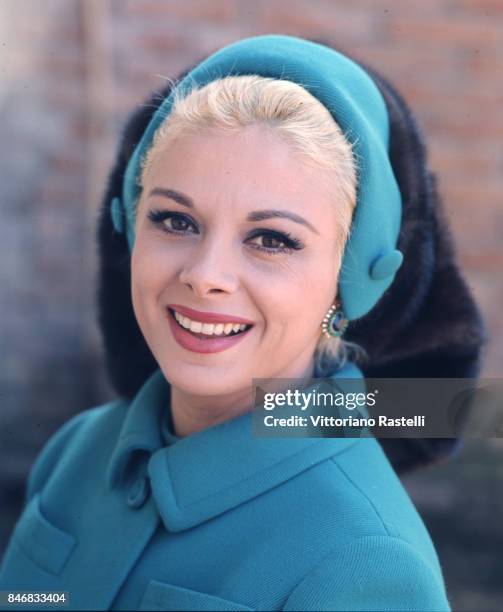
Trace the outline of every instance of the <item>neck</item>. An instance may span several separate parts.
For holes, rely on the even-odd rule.
[[[251,381],[250,385],[234,392],[208,396],[202,396],[190,393],[171,384],[171,408],[173,427],[175,435],[184,437],[239,416],[252,410],[254,397]],[[298,379],[306,380],[313,377],[314,369],[314,363],[312,359],[308,364],[301,368],[294,369],[278,374],[273,378]],[[278,386],[274,390],[279,391]]]

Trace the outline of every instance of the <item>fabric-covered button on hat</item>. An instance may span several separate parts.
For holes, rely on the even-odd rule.
[[[374,280],[381,280],[389,277],[393,277],[394,275],[400,267],[403,261],[403,256],[401,252],[397,250],[394,250],[379,257],[371,264],[369,272],[370,277]]]

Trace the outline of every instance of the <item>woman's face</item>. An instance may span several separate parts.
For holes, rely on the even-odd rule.
[[[211,129],[173,139],[153,161],[147,173],[137,216],[135,241],[132,256],[132,297],[135,314],[144,337],[164,374],[171,384],[187,393],[203,396],[228,394],[251,388],[251,378],[293,378],[311,375],[315,348],[320,337],[322,320],[335,297],[340,262],[338,258],[336,206],[326,174],[305,164],[294,148],[265,126],[254,125],[231,134]],[[225,335],[235,319],[248,322],[246,329],[236,335]],[[181,321],[181,326],[173,317],[174,310]],[[215,313],[220,323],[210,322]]]

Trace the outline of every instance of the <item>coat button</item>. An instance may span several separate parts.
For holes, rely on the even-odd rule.
[[[127,501],[128,506],[133,509],[137,509],[141,508],[147,499],[149,495],[149,491],[150,489],[148,480],[145,475],[134,482],[130,488],[128,496]]]

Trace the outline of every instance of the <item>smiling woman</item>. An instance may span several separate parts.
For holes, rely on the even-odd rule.
[[[158,130],[142,166],[142,194],[136,209],[134,248],[132,252],[132,294],[135,314],[145,339],[172,388],[171,408],[176,431],[184,436],[250,410],[252,378],[308,378],[314,374],[316,349],[320,341],[320,322],[336,297],[338,275],[356,197],[356,174],[350,147],[326,108],[298,84],[253,76],[220,79],[175,101],[171,113]],[[223,323],[231,323],[238,317],[249,322],[248,327],[227,338],[230,328],[203,326],[213,314],[225,311]],[[173,312],[187,314],[171,307],[170,326],[166,325],[166,311],[172,301],[192,309],[192,320],[178,323]],[[341,339],[332,337],[327,344],[337,347]]]
[[[391,363],[391,372],[425,371],[417,355],[428,354],[416,321],[432,278],[431,255],[443,237],[426,204],[433,193],[423,161],[414,173],[402,171],[403,156],[390,160],[398,131],[406,152],[421,159],[419,136],[403,102],[387,83],[335,50],[310,41],[284,36],[264,36],[240,41],[207,58],[175,84],[138,111],[128,126],[104,202],[99,235],[101,254],[100,319],[107,347],[110,373],[121,398],[77,415],[50,440],[30,473],[25,511],[19,520],[0,572],[0,590],[68,591],[71,609],[256,610],[449,610],[441,568],[429,535],[379,442],[373,438],[259,438],[251,435],[252,379],[299,379],[299,386],[312,377],[328,376],[344,391],[344,378],[363,380],[363,372],[347,355],[346,329],[371,347],[381,321],[402,318],[394,336],[374,344],[374,368]],[[463,352],[443,352],[438,362],[460,376],[475,366],[480,342],[475,333],[472,347],[463,335]],[[443,273],[464,309],[458,318],[479,332],[475,307],[459,276],[453,270]],[[389,455],[399,468],[419,450],[408,446],[387,447]],[[425,263],[407,269],[408,260],[424,252],[428,269],[420,280]],[[457,347],[460,341],[445,333],[442,346]],[[406,272],[397,288],[395,276],[404,262]],[[447,262],[450,248],[442,244]]]
[[[151,172],[170,169],[179,181],[193,185],[194,177],[180,172],[172,160],[165,160],[162,168],[155,164],[164,151],[179,158],[181,146],[198,148],[178,165],[198,169],[196,189],[201,192],[201,201],[222,228],[230,225],[237,212],[242,211],[241,218],[234,221],[236,235],[243,232],[236,222],[246,220],[250,222],[249,236],[242,240],[252,250],[276,258],[262,276],[256,273],[248,280],[255,280],[255,285],[270,290],[273,270],[283,270],[283,276],[275,280],[276,298],[269,294],[268,303],[281,303],[280,295],[290,308],[289,314],[276,311],[276,317],[269,322],[268,333],[280,332],[297,339],[299,360],[301,373],[312,370],[310,363],[315,355],[315,370],[318,375],[335,370],[337,361],[342,366],[349,352],[356,347],[336,336],[318,335],[318,323],[336,298],[338,274],[356,200],[356,166],[350,145],[326,108],[312,95],[297,83],[250,75],[218,79],[184,96],[175,91],[172,111],[158,129],[142,163],[142,203]],[[328,279],[327,296],[317,287],[321,302],[304,309],[293,288],[306,287],[318,277],[323,284]],[[194,208],[193,200],[173,190],[154,187],[149,195],[162,194],[181,205]],[[151,211],[149,215],[163,221],[167,219],[187,225],[187,218],[175,212]],[[291,362],[282,377],[299,376],[299,365]],[[285,274],[285,263],[290,264],[289,275],[296,275],[297,282],[287,287],[278,280],[290,281]],[[277,347],[270,347],[276,356],[277,377],[281,374],[281,353]],[[300,330],[312,333],[311,342],[305,342]],[[309,228],[314,236],[295,226],[292,222]],[[328,262],[323,269],[314,269],[320,260]],[[307,312],[312,316],[311,330],[305,316]],[[264,208],[273,202],[282,208]],[[254,360],[259,364],[261,359],[258,352]],[[215,269],[205,256],[208,268]],[[240,371],[250,379],[245,367]],[[252,211],[254,202],[261,208]],[[316,230],[313,219],[323,231]],[[202,131],[205,136],[194,141]],[[311,347],[315,337],[316,351]],[[292,334],[292,326],[296,326],[296,334]]]

